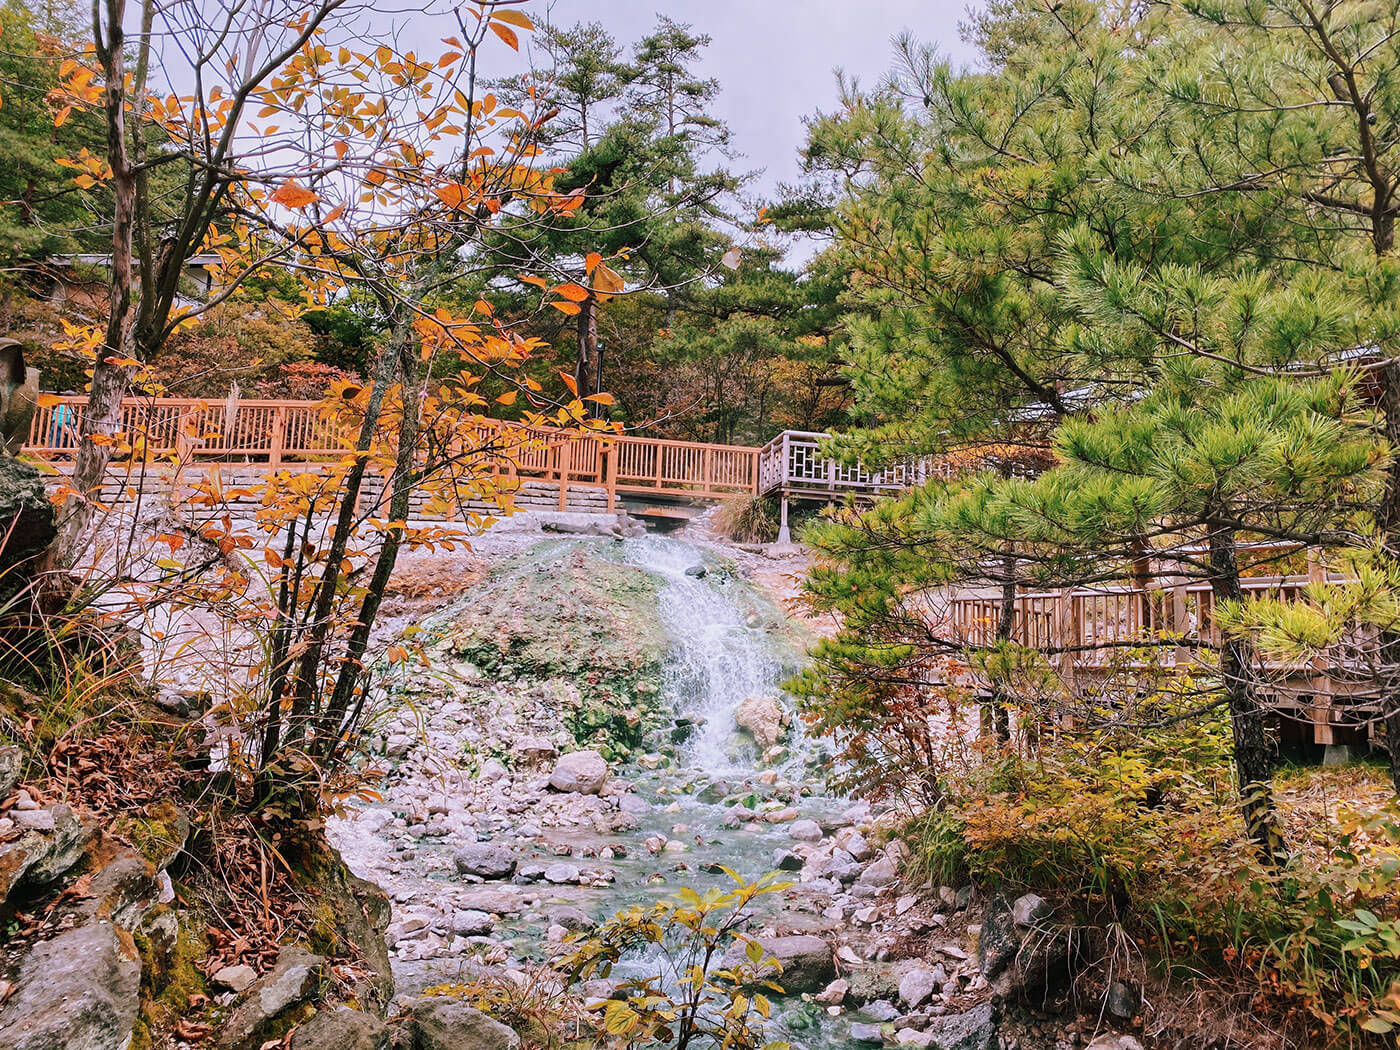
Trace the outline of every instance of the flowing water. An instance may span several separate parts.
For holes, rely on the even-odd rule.
[[[652,769],[632,764],[616,771],[651,807],[634,831],[607,837],[626,842],[627,855],[608,861],[616,880],[608,887],[556,887],[546,902],[579,906],[599,920],[630,904],[655,901],[686,887],[700,891],[734,885],[718,866],[728,867],[745,879],[755,879],[773,870],[776,853],[793,845],[788,824],[761,820],[764,811],[793,806],[803,818],[830,820],[851,807],[847,800],[824,796],[815,750],[795,724],[785,743],[785,751],[767,763],[752,740],[737,732],[734,709],[749,696],[781,696],[781,684],[802,666],[801,647],[780,607],[732,573],[718,554],[676,538],[649,536],[597,547],[604,556],[649,572],[662,582],[657,613],[672,642],[664,680],[665,701],[678,718],[695,726],[672,760]],[[852,1046],[846,1035],[850,1017],[831,1019],[818,1005],[791,996],[777,1004],[774,1038],[788,1038],[794,1047],[815,1050]],[[831,924],[797,892],[765,898],[760,921],[776,917],[785,932],[821,932]],[[537,914],[506,920],[500,932],[512,938],[515,956],[542,962],[552,953]],[[394,967],[402,991],[453,978],[444,962]],[[594,831],[560,829],[550,836],[556,843],[596,849],[602,840]],[[535,550],[536,570],[545,571],[574,544],[564,542]],[[650,853],[643,844],[651,835],[684,842],[684,852]],[[619,968],[618,975],[642,976],[653,962],[641,957]],[[755,812],[741,821],[735,818],[735,798]],[[419,856],[435,848],[425,841]]]

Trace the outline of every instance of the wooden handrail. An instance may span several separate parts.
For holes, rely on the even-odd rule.
[[[567,504],[567,490],[574,486],[606,489],[611,507],[620,493],[716,499],[757,493],[759,448],[646,437],[537,428],[485,419],[482,428],[495,434],[514,429],[521,435],[519,461],[509,465],[512,476],[557,481],[561,508]],[[271,469],[306,467],[353,451],[352,434],[339,432],[317,402],[279,399],[241,399],[233,403],[193,398],[130,398],[123,402],[120,431],[143,442],[147,451],[156,455],[179,454],[198,464],[236,463],[258,465]],[[24,451],[35,457],[64,462],[77,446],[86,397],[59,397],[36,410]]]

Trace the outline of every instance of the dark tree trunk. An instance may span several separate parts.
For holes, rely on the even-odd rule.
[[[1384,722],[1392,781],[1395,792],[1400,795],[1400,694],[1395,679],[1400,667],[1400,633],[1386,632],[1381,638],[1383,674],[1381,678],[1379,703]],[[1393,559],[1400,557],[1400,458],[1389,467],[1382,501],[1376,515],[1381,541],[1388,555]],[[1392,448],[1400,450],[1400,364],[1391,360],[1376,370],[1375,376],[1380,388],[1380,403],[1385,438]]]
[[[593,299],[591,295],[580,304],[580,311],[577,318],[575,379],[579,398],[593,393],[593,364],[596,353],[597,330]]]
[[[1235,766],[1246,833],[1257,846],[1262,859],[1271,864],[1279,864],[1284,858],[1283,842],[1277,823],[1272,796],[1272,776],[1275,766],[1275,751],[1266,731],[1263,708],[1258,695],[1254,644],[1247,638],[1221,635],[1219,654],[1221,682],[1229,710],[1233,737]],[[1215,602],[1238,601],[1242,598],[1234,530],[1212,527],[1209,539],[1210,581]]]

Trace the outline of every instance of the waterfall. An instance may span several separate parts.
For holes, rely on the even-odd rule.
[[[746,610],[735,600],[739,588],[716,578],[710,566],[702,579],[685,571],[706,564],[702,550],[690,544],[670,538],[650,536],[624,542],[622,559],[666,580],[659,596],[659,616],[675,644],[666,677],[666,687],[678,714],[705,720],[686,745],[682,757],[686,766],[713,775],[751,775],[757,762],[753,747],[736,742],[734,711],[749,696],[777,696],[786,673],[785,660],[752,610]]]

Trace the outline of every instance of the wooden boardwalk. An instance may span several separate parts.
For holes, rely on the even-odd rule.
[[[759,449],[622,435],[594,435],[482,420],[482,443],[494,442],[507,450],[495,468],[513,478],[549,484],[557,489],[559,510],[570,506],[570,489],[602,493],[610,510],[620,495],[656,496],[677,499],[719,500],[756,493]],[[168,398],[131,398],[123,404],[121,432],[140,437],[150,455],[181,464],[183,468],[246,475],[273,470],[312,470],[353,450],[351,437],[328,421],[317,402],[245,399],[234,402]],[[35,414],[24,452],[54,463],[62,471],[71,459],[86,399],[74,397],[40,408]]]
[[[629,435],[588,434],[483,420],[482,438],[507,448],[492,467],[517,486],[522,507],[613,511],[621,498],[673,505],[767,495],[781,500],[782,541],[788,541],[788,504],[791,499],[869,499],[895,493],[959,469],[953,460],[928,457],[873,470],[825,456],[820,449],[828,434],[787,430],[762,447],[717,445]],[[1045,653],[1068,688],[1093,688],[1136,650],[1170,673],[1199,673],[1218,640],[1210,585],[1160,573],[1133,584],[1016,594],[1010,640]],[[249,399],[224,402],[197,399],[133,398],[124,403],[121,430],[140,436],[150,454],[175,466],[161,479],[142,478],[143,494],[180,492],[181,474],[220,473],[229,487],[250,485],[271,470],[312,471],[352,450],[350,438],[326,419],[317,402]],[[1350,670],[1356,660],[1330,654],[1305,666],[1268,665],[1262,668],[1271,701],[1312,725],[1316,743],[1329,744],[1367,707],[1367,681]],[[990,587],[924,595],[928,615],[943,636],[970,649],[993,645],[1003,597]],[[70,465],[86,398],[70,396],[36,411],[25,452],[51,462],[61,475]],[[1322,579],[1320,565],[1310,559],[1308,574],[1249,578],[1244,590],[1297,600],[1308,583]],[[132,485],[119,469],[103,490],[103,502],[120,501]],[[371,500],[383,496],[371,483]]]
[[[819,444],[828,434],[786,431],[762,447],[721,445],[629,435],[585,434],[482,420],[483,440],[506,436],[512,462],[505,469],[514,476],[558,485],[560,508],[566,505],[570,488],[602,490],[612,508],[620,495],[706,501],[773,494],[786,498],[839,499],[851,494],[869,498],[904,489],[938,472],[930,460],[880,471],[848,466],[821,454]],[[329,422],[316,401],[248,399],[230,401],[172,398],[131,398],[123,404],[121,432],[140,436],[149,454],[196,467],[224,471],[307,469],[352,451],[352,438]],[[65,397],[36,411],[24,451],[63,467],[75,449],[86,398]]]

